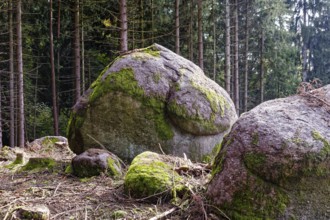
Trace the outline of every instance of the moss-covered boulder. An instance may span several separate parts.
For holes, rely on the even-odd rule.
[[[242,115],[234,125],[231,132],[224,140],[221,151],[216,157],[213,169],[213,178],[208,187],[207,195],[211,201],[233,219],[330,219],[329,207],[330,201],[330,85],[324,87],[287,98],[273,100],[261,104],[249,112]]]
[[[23,166],[21,168],[22,171],[35,171],[46,170],[53,171],[54,169],[58,164],[58,162],[52,158],[48,157],[33,157],[29,158],[27,163]]]
[[[183,180],[174,169],[174,167],[166,157],[166,156],[155,153],[153,152],[147,151],[135,157],[131,164],[125,177],[124,187],[126,194],[135,198],[149,198],[153,196],[160,198],[162,195],[165,198],[169,199],[178,191],[182,191],[184,187],[184,182]]]
[[[50,155],[56,159],[61,160],[70,161],[75,155],[68,146],[68,142],[67,138],[60,136],[47,136],[36,139],[30,143],[27,144],[27,147],[30,152],[30,154],[35,155],[46,157]]]
[[[47,206],[41,205],[36,205],[32,206],[23,206],[15,208],[15,209],[12,214],[10,219],[17,220],[49,220],[50,218],[50,211]]]
[[[68,127],[68,139],[70,148],[78,154],[100,143],[104,145],[107,149],[123,159],[131,160],[140,153],[149,150],[159,153],[161,147],[165,153],[181,156],[185,153],[190,158],[194,160],[200,160],[212,150],[223,138],[237,118],[234,106],[228,94],[218,84],[206,77],[200,68],[191,62],[179,56],[160,45],[155,44],[147,48],[135,50],[117,58],[112,64],[105,68],[99,77],[84,94],[74,107]]]
[[[122,165],[119,158],[107,150],[91,148],[79,155],[75,156],[72,160],[72,168],[73,174],[81,178],[86,177],[90,177],[99,175],[103,173],[113,177],[118,177],[122,175]]]

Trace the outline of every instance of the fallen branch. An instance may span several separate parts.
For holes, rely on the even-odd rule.
[[[157,220],[165,217],[172,213],[178,209],[177,207],[173,207],[173,208],[160,214],[153,217],[148,220]]]

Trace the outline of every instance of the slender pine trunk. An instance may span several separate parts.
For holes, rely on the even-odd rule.
[[[127,51],[128,50],[127,39],[127,33],[128,29],[127,24],[127,7],[126,0],[120,0],[120,29],[121,27],[120,34],[120,50],[122,53]]]
[[[234,31],[234,48],[235,52],[234,59],[234,101],[237,114],[239,114],[239,110],[240,108],[239,103],[240,105],[239,92],[239,54],[238,48],[239,50],[238,31],[238,2],[239,1],[235,0],[234,17],[235,28]]]
[[[180,0],[175,0],[175,28],[176,32],[175,37],[175,52],[178,54],[180,54],[180,27],[179,14],[179,10]]]
[[[231,94],[231,65],[230,67],[231,60],[230,55],[231,57],[230,42],[230,7],[229,0],[226,0],[225,9],[225,39],[226,44],[225,47],[225,88],[229,95]]]
[[[246,9],[245,20],[246,18],[245,25],[245,49],[244,56],[245,60],[244,73],[244,112],[247,112],[248,108],[247,109],[248,103],[248,65],[248,60],[249,42],[249,20],[248,16],[249,0],[246,0]]]
[[[199,65],[202,70],[204,69],[204,65],[203,48],[203,36],[202,19],[202,0],[198,0],[198,61]]]
[[[81,82],[80,84],[81,79],[81,75],[80,73],[81,69],[81,65],[80,60],[81,62],[80,47],[80,29],[79,24],[80,26],[79,0],[75,0],[74,11],[74,59],[75,83],[75,102],[77,102],[80,97],[81,91]]]
[[[58,136],[59,132],[58,131],[58,118],[57,101],[56,84],[55,67],[54,56],[53,27],[53,9],[52,4],[53,6],[53,1],[51,0],[49,1],[50,9],[49,24],[50,44],[50,53],[51,73],[51,86],[52,92],[53,118],[53,123],[54,135],[57,136]]]
[[[260,47],[260,102],[261,104],[264,100],[264,31],[262,28],[261,32]]]
[[[18,76],[18,127],[18,146],[20,147],[24,147],[25,143],[25,127],[24,106],[24,92],[23,71],[23,62],[22,41],[22,25],[21,14],[22,16],[21,7],[21,0],[17,0],[17,7],[16,18],[17,28],[16,26],[17,34],[17,54]]]
[[[9,144],[10,148],[15,146],[15,105],[14,84],[15,79],[14,74],[14,47],[13,26],[13,5],[12,0],[9,0],[8,8],[9,16],[9,67],[9,91],[10,101],[9,108],[10,114],[9,129],[10,131]]]

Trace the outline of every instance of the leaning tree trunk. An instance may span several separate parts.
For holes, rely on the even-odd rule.
[[[50,52],[51,72],[51,83],[52,95],[53,115],[53,123],[54,135],[57,136],[59,135],[58,127],[58,117],[57,102],[56,83],[55,69],[54,56],[54,52],[53,33],[53,10],[52,12],[53,9],[52,4],[53,4],[52,0],[49,1],[50,7],[50,12],[49,21],[50,21],[49,25],[50,43]]]
[[[122,53],[127,51],[128,50],[127,41],[127,33],[128,29],[127,24],[127,7],[126,0],[120,0],[120,28],[121,26],[120,33],[120,50]]]
[[[202,20],[202,0],[198,0],[198,61],[199,65],[202,70],[204,69],[203,60],[203,37]]]
[[[9,111],[10,116],[9,125],[9,130],[10,135],[9,140],[9,146],[14,148],[15,144],[15,105],[14,84],[14,47],[13,26],[13,5],[12,0],[9,0],[8,8],[9,18],[9,100],[10,98]]]
[[[179,56],[180,52],[180,31],[179,14],[179,10],[180,0],[175,0],[175,28],[176,32],[175,37],[175,51]]]
[[[23,71],[23,66],[22,39],[22,35],[21,6],[21,0],[17,0],[17,8],[16,15],[17,29],[16,27],[17,33],[17,54],[18,76],[18,146],[20,147],[24,147],[25,141],[25,130],[24,103],[24,92]]]
[[[77,102],[80,97],[81,91],[81,84],[80,86],[81,75],[80,73],[81,69],[80,58],[81,60],[80,49],[80,29],[79,24],[80,20],[79,15],[79,0],[75,0],[74,13],[74,59],[75,83],[75,102]]]

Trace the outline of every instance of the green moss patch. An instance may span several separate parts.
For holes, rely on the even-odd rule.
[[[260,179],[251,176],[247,178],[251,180],[251,182],[239,191],[234,194],[233,199],[230,203],[224,205],[222,209],[231,219],[240,220],[255,220],[272,219],[276,219],[284,213],[289,203],[289,198],[283,190],[275,186]]]
[[[138,84],[135,78],[134,74],[133,69],[129,68],[125,68],[118,72],[114,72],[108,75],[104,81],[99,80],[92,86],[94,87],[93,91],[89,97],[89,101],[91,105],[95,102],[102,96],[106,93],[113,92],[121,92],[124,94],[134,98],[136,100],[140,101],[143,106],[153,111],[153,114],[150,115],[150,119],[154,122],[155,128],[157,131],[161,140],[168,140],[172,138],[174,134],[169,124],[165,119],[165,109],[164,98],[160,97],[151,97],[147,96],[142,88]],[[81,118],[78,116],[74,116],[71,118],[75,119],[75,126],[78,127],[82,125],[82,123],[78,121]]]
[[[151,197],[158,194],[168,196],[168,198],[172,198],[171,192],[177,188],[179,189],[183,185],[179,182],[183,180],[174,170],[173,172],[173,167],[160,160],[158,154],[150,152],[145,152],[135,157],[126,175],[124,184],[125,192],[129,195],[135,198],[142,198]]]
[[[35,170],[33,171],[46,170],[53,170],[57,163],[54,159],[50,158],[30,158],[28,162],[25,166],[22,167],[22,171],[30,171]]]

